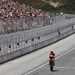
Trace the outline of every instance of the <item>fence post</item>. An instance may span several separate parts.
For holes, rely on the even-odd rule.
[[[59,37],[61,34],[60,30],[58,28],[57,30]]]
[[[74,29],[74,25],[72,25],[72,31]]]

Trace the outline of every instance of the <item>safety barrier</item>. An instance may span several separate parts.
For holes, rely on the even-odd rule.
[[[18,57],[34,51],[38,50],[38,49],[48,45],[49,44],[53,43],[61,39],[62,39],[67,36],[75,32],[75,27],[74,23],[72,24],[64,26],[66,27],[62,26],[64,27],[59,27],[55,29],[51,30],[50,31],[49,27],[50,26],[39,29],[36,29],[25,32],[20,32],[7,35],[4,35],[0,36],[0,39],[2,39],[0,43],[0,63],[6,62],[7,61]]]

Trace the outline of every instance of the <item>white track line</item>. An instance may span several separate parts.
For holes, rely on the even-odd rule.
[[[75,69],[75,67],[70,66],[72,67],[68,66],[70,67],[57,67],[55,66],[56,69],[65,69],[63,70],[67,69],[65,70],[70,69]]]
[[[43,67],[49,63],[45,63],[47,64],[44,64],[36,68],[29,72],[25,74],[25,73],[21,75],[28,75],[33,72]],[[65,53],[64,51],[64,54],[58,55],[56,58],[56,60],[63,56],[67,54],[73,50],[73,48],[69,50],[68,49]]]

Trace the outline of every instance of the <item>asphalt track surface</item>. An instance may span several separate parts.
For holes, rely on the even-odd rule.
[[[47,64],[41,68],[36,70],[36,71],[33,72],[28,75],[75,75],[75,50],[72,50],[71,52],[63,56],[56,60],[56,65],[53,72],[51,72],[48,64]]]

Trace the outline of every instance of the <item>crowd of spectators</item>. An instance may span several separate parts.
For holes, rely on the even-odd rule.
[[[26,16],[24,15],[29,16],[43,15],[42,13],[41,15],[41,10],[38,10],[24,4],[20,5],[16,0],[15,2],[11,0],[0,0],[0,17],[5,18],[12,17],[16,18],[14,17]]]
[[[1,27],[0,32],[6,32],[11,30],[12,31],[13,31],[21,29],[21,30],[24,29],[32,27],[33,22],[35,25],[37,23],[38,26],[40,23],[44,25],[45,25],[45,23],[49,24],[49,17],[48,13],[45,12],[40,9],[38,9],[38,10],[30,6],[23,4],[18,3],[16,0],[15,1],[11,0],[0,0],[0,29]]]

